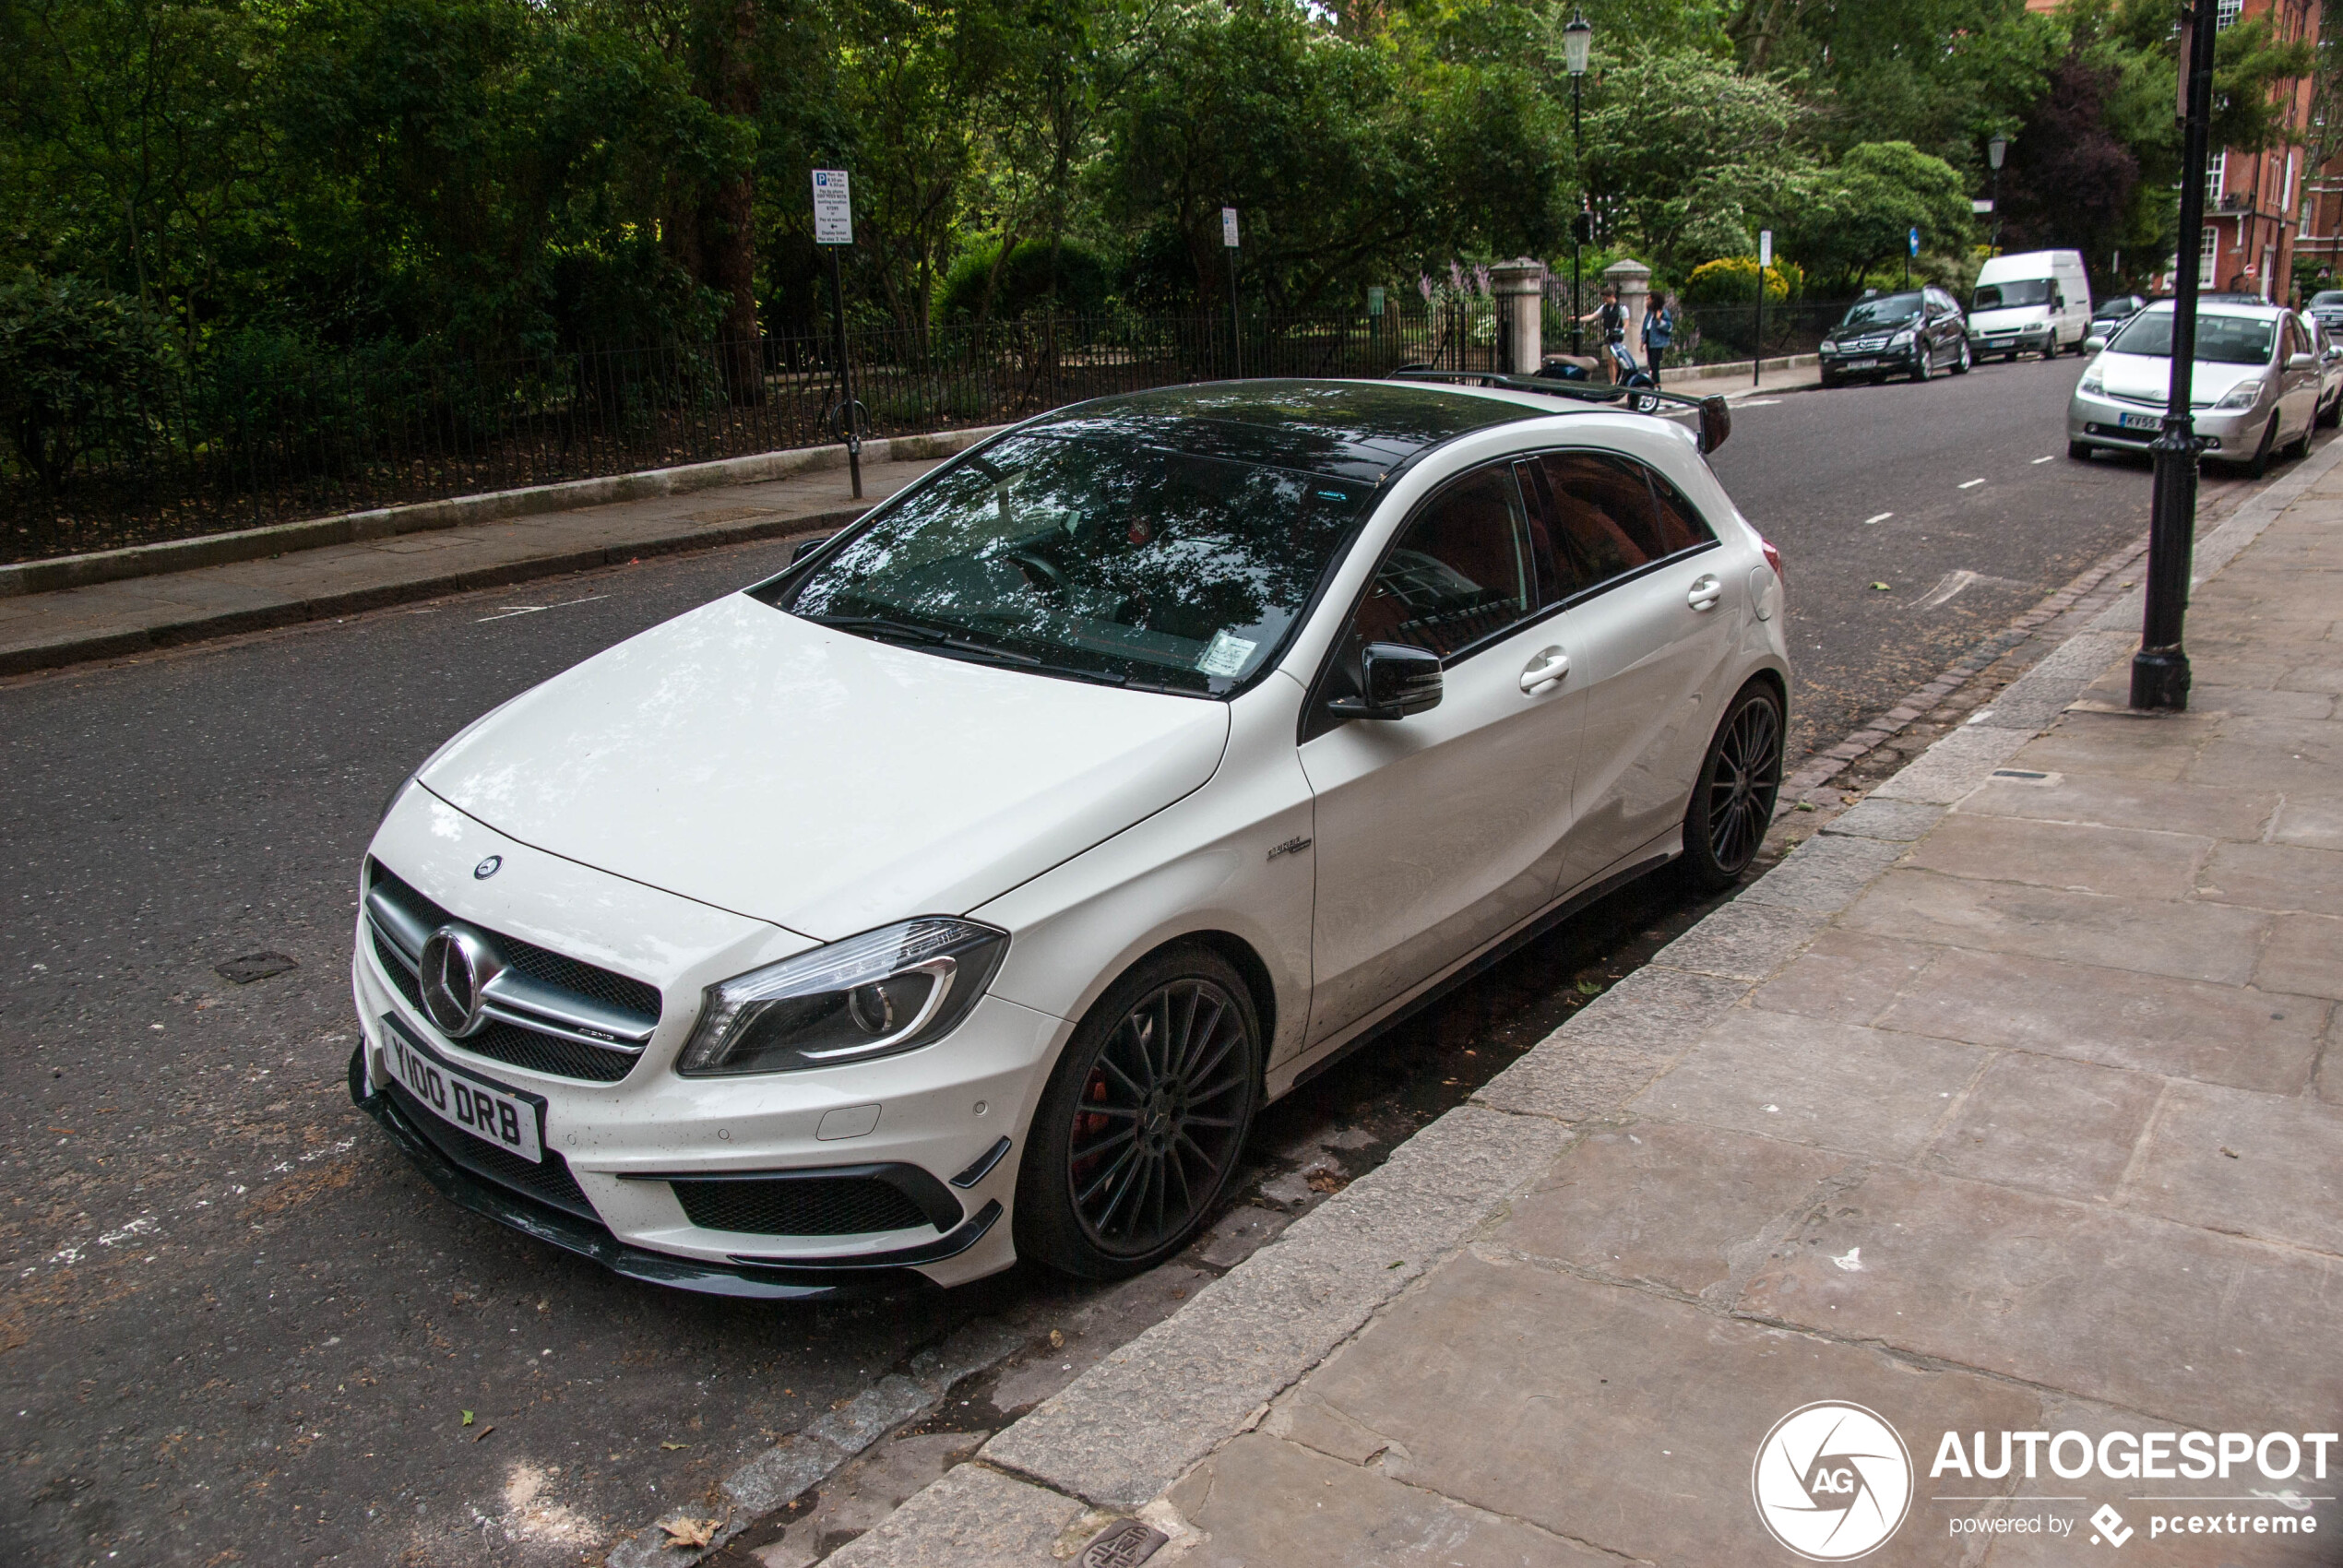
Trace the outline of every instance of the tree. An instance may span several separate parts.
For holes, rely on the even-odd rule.
[[[2029,113],[2020,135],[2010,146],[2002,182],[2003,244],[2015,250],[2075,247],[2094,269],[2103,275],[2127,237],[2140,175],[2138,157],[2109,121],[2107,100],[2119,82],[2115,69],[2075,54],[2052,74],[2049,93]]]
[[[1808,182],[1783,220],[1786,248],[1838,293],[1852,293],[1865,275],[1906,254],[1909,229],[1919,228],[1924,248],[1940,249],[1964,243],[1970,230],[1970,210],[1964,180],[1951,166],[1901,141],[1852,147],[1838,164]]]

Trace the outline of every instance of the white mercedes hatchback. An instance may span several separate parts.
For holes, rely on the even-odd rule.
[[[1418,381],[1229,383],[1109,398],[1026,422],[952,460],[770,579],[636,636],[517,697],[448,741],[395,795],[363,865],[351,1093],[450,1198],[631,1277],[720,1293],[801,1299],[920,1277],[949,1286],[1031,1256],[1088,1277],[1141,1270],[1190,1241],[1224,1187],[1258,1109],[1493,955],[1664,861],[1719,887],[1746,869],[1768,824],[1780,772],[1787,679],[1779,560],[1727,497],[1683,424],[1524,387]],[[1727,423],[1714,400],[1698,410],[1711,445]]]

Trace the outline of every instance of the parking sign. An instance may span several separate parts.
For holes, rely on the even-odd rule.
[[[845,170],[815,170],[811,172],[815,218],[815,237],[816,244],[849,245],[853,244],[849,173]]]

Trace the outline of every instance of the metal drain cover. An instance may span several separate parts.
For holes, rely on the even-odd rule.
[[[1153,1555],[1168,1538],[1162,1533],[1135,1518],[1124,1518],[1109,1526],[1089,1542],[1077,1559],[1077,1568],[1136,1568]]]

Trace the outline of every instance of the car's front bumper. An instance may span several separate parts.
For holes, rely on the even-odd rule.
[[[1833,350],[1821,352],[1818,357],[1822,371],[1832,377],[1849,377],[1909,374],[1919,362],[1921,348],[1916,343],[1895,348],[1866,350]]]
[[[2020,352],[2040,352],[2054,341],[2056,330],[2054,324],[2044,322],[2023,327],[1994,331],[1981,331],[1972,327],[1968,333],[1972,357],[1982,359],[1990,355]]]
[[[2147,451],[2160,434],[2161,408],[2076,390],[2070,401],[2067,424],[2069,442],[2111,448]],[[2192,410],[2192,425],[2206,453],[2221,457],[2242,450],[2250,455],[2274,406],[2266,398],[2249,409],[2233,410],[2206,408]],[[2122,422],[2124,415],[2157,420],[2156,428],[2127,427]]]

